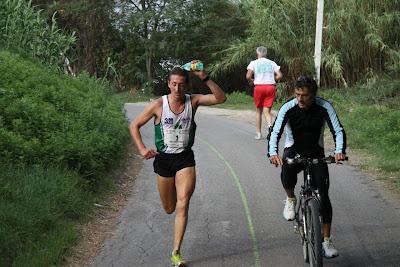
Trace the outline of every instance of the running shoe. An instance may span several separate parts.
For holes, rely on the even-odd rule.
[[[171,258],[171,264],[175,267],[182,267],[186,266],[184,261],[182,257],[178,251],[174,250],[172,253]]]
[[[290,198],[288,196],[285,202],[285,205],[283,213],[284,218],[289,221],[290,221],[294,220],[295,216],[295,210],[296,202],[296,198]]]
[[[322,244],[323,249],[323,253],[326,258],[332,258],[338,256],[338,251],[334,246],[332,242],[331,238],[325,238],[323,243]]]

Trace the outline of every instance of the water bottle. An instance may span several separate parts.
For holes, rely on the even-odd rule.
[[[204,68],[204,66],[202,62],[198,60],[192,60],[192,61],[185,64],[180,67],[188,71],[202,71]]]

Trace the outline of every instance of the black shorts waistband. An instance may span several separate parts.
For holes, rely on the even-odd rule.
[[[189,150],[185,150],[179,153],[170,153],[158,152],[159,154],[155,156],[157,157],[166,158],[167,158],[171,159],[180,157],[188,154],[193,153],[193,150],[191,149],[187,149]]]

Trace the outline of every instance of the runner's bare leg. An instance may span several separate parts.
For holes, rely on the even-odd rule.
[[[263,111],[267,125],[267,127],[268,127],[272,126],[273,122],[273,117],[271,113],[271,107],[264,107],[264,113]]]
[[[257,133],[261,133],[262,118],[263,108],[264,107],[259,107],[261,108],[256,108],[256,131]]]
[[[161,201],[161,202],[166,213],[170,214],[174,212],[175,210],[177,198],[176,197],[175,178],[173,177],[167,177],[157,176],[158,188]]]
[[[174,250],[180,250],[181,245],[185,232],[188,219],[188,215],[189,205],[190,199],[195,189],[196,177],[195,167],[189,167],[181,170],[176,173],[175,180],[176,193],[177,197],[176,208],[175,227],[174,232]]]

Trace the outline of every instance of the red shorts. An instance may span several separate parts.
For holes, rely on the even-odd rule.
[[[255,85],[254,92],[254,101],[256,108],[266,107],[271,108],[276,95],[276,86],[271,84],[267,84],[269,85]]]

